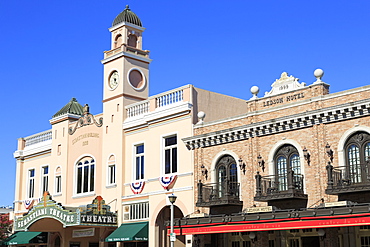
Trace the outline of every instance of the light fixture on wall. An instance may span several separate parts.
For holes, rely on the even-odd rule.
[[[334,153],[329,144],[328,142],[325,147],[326,152],[331,162],[333,162],[333,155]]]
[[[305,160],[306,160],[308,165],[310,165],[310,155],[306,147],[304,147],[303,152]]]
[[[249,235],[249,237],[252,243],[253,243],[257,240],[256,236],[257,237],[255,233],[256,232],[250,232]]]
[[[319,236],[321,241],[323,241],[325,237],[326,233],[324,229],[321,228],[317,230],[317,232]]]
[[[246,171],[246,166],[242,159],[242,157],[240,157],[238,161],[239,161],[239,166],[241,171],[243,171],[244,176]]]
[[[257,158],[257,161],[260,168],[261,166],[263,173],[265,169],[264,163],[265,165],[265,163],[261,155],[259,154]]]
[[[206,167],[202,164],[201,167],[201,172],[202,176],[204,176],[207,181],[208,175],[208,171]]]

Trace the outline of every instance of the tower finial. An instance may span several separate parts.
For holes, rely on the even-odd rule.
[[[126,9],[130,10],[129,9],[129,5],[126,5]]]

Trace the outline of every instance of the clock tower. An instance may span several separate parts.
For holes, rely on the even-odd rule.
[[[104,141],[102,147],[102,165],[107,168],[102,170],[102,177],[110,178],[115,177],[114,182],[103,184],[102,185],[107,194],[115,195],[119,194],[123,195],[123,186],[122,188],[124,174],[123,165],[124,164],[125,136],[122,125],[127,117],[125,106],[129,105],[133,103],[146,100],[148,98],[149,82],[149,65],[151,61],[149,57],[149,51],[142,49],[142,35],[145,29],[142,25],[141,20],[127,6],[114,20],[112,26],[109,30],[111,33],[111,47],[109,51],[105,51],[102,63],[104,67],[103,88],[103,126],[102,137]],[[114,163],[115,170],[110,170],[106,167]],[[123,208],[117,207],[119,213]]]
[[[122,107],[129,104],[139,101],[144,100],[148,98],[149,80],[149,65],[151,61],[149,57],[149,50],[142,50],[142,35],[145,29],[137,15],[132,12],[128,5],[116,18],[115,18],[109,31],[111,32],[111,49],[104,52],[104,58],[102,62],[104,66],[104,92],[103,99],[104,105],[111,101],[120,101]]]

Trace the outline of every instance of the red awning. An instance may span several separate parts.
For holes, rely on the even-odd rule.
[[[301,217],[297,218],[271,219],[270,220],[229,222],[225,223],[220,223],[198,224],[191,225],[175,226],[174,232],[178,235],[205,234],[252,231],[286,230],[291,229],[325,228],[334,227],[344,227],[366,225],[370,225],[370,213],[365,213],[363,214],[352,214],[336,216]]]

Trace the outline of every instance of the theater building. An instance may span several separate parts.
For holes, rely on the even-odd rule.
[[[315,80],[307,85],[296,78],[285,73],[271,85],[271,91],[258,98],[258,87],[252,87],[252,98],[245,103],[245,113],[229,118],[213,121],[207,121],[207,110],[205,120],[194,126],[194,135],[183,139],[188,149],[194,152],[194,184],[196,209],[200,212],[196,218],[185,217],[176,221],[175,233],[182,235],[192,234],[197,246],[205,247],[214,246],[246,247],[250,246],[279,247],[298,247],[319,246],[324,247],[370,246],[370,112],[370,85],[335,93],[329,93],[329,84],[322,81],[323,71],[319,69],[314,72]]]
[[[18,147],[14,154],[16,161],[16,182],[14,210],[15,215],[14,234],[3,244],[19,246],[68,246],[72,247],[117,246],[159,246],[164,247],[169,246],[165,223],[170,218],[168,195],[174,193],[178,196],[175,208],[175,217],[180,218],[195,212],[193,151],[188,151],[181,139],[193,135],[193,126],[197,121],[198,108],[207,111],[207,118],[214,121],[244,113],[245,101],[211,92],[187,85],[149,97],[149,65],[151,61],[148,50],[143,49],[143,34],[145,30],[139,18],[127,7],[114,20],[110,32],[112,37],[110,50],[104,52],[102,63],[104,68],[103,83],[103,113],[92,115],[87,104],[83,106],[74,98],[53,115],[50,121],[50,129],[18,140]],[[174,246],[193,246],[192,236],[179,236]]]

